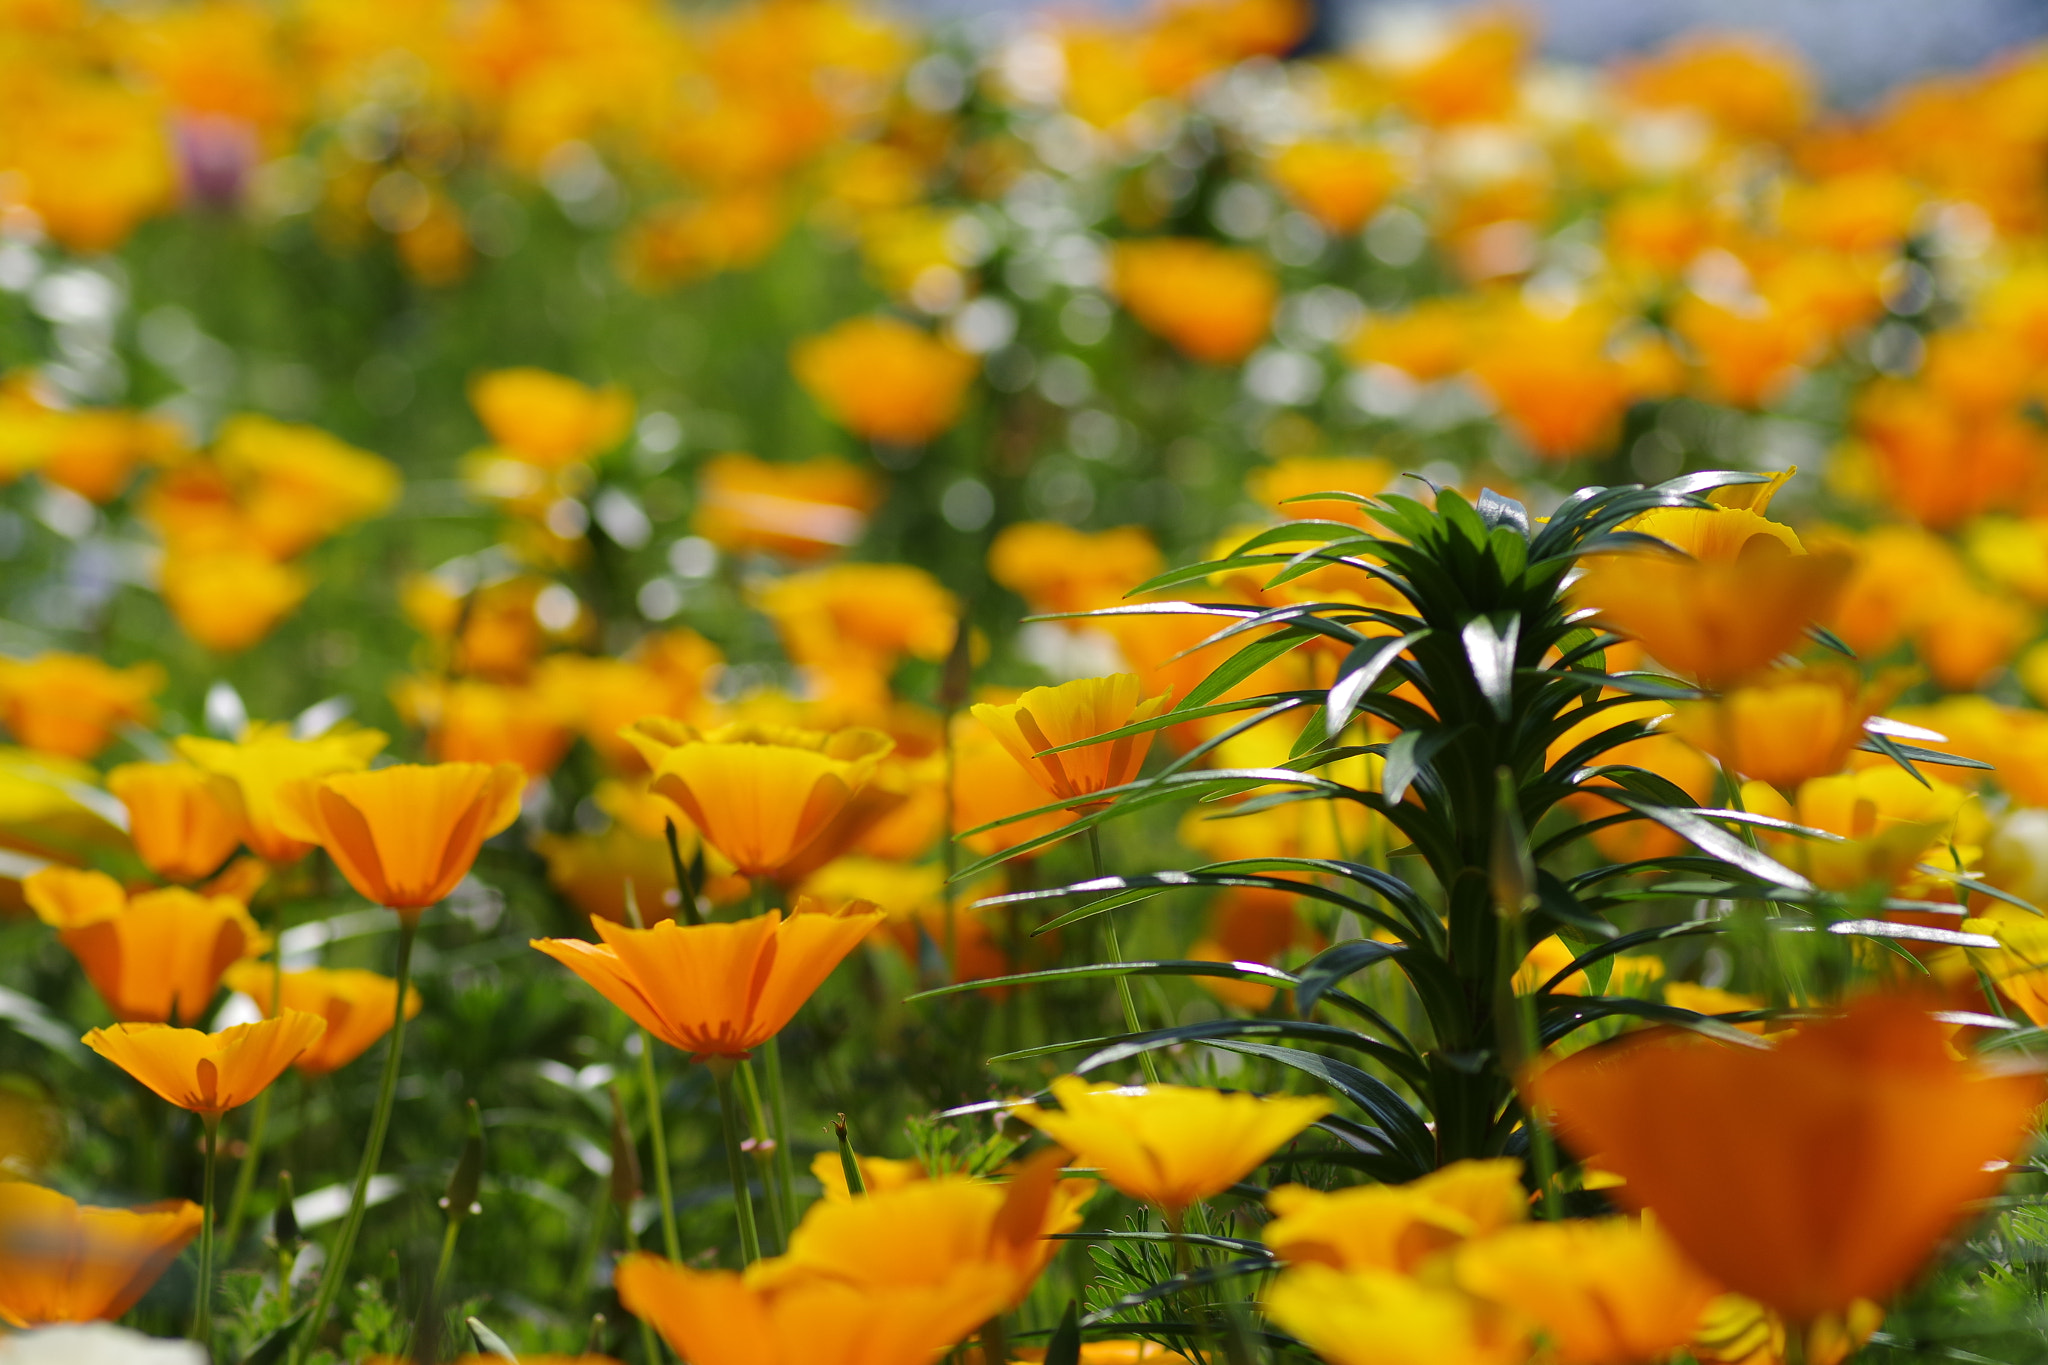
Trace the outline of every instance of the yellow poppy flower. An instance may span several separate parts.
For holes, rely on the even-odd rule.
[[[362,770],[387,741],[381,732],[365,729],[336,729],[314,739],[296,739],[285,724],[256,722],[236,741],[182,735],[173,742],[181,756],[199,767],[232,780],[238,792],[242,840],[263,860],[277,867],[294,862],[314,846],[284,832],[281,791],[290,784],[336,773]]]
[[[124,764],[108,773],[107,788],[128,810],[130,836],[138,856],[155,873],[172,881],[195,882],[219,870],[242,841],[237,795],[231,782],[190,763]]]
[[[1050,1090],[1062,1108],[1049,1111],[1031,1103],[1013,1112],[1074,1153],[1078,1163],[1099,1169],[1104,1178],[1128,1196],[1158,1205],[1174,1214],[1239,1182],[1277,1150],[1330,1111],[1330,1102],[1320,1097],[1262,1097],[1181,1086],[1093,1089],[1080,1077],[1055,1079]]]
[[[371,971],[350,969],[306,969],[279,973],[273,965],[245,960],[230,967],[224,977],[229,988],[250,996],[268,1018],[296,1012],[324,1019],[327,1030],[292,1063],[303,1075],[326,1075],[356,1059],[394,1026],[397,1004],[397,982]],[[416,1018],[423,1005],[417,989],[406,988],[406,1018]]]

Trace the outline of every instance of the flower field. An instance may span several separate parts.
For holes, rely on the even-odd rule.
[[[1834,107],[1798,53],[1709,32],[1596,69],[1556,65],[1504,10],[1394,12],[1354,47],[1330,48],[1300,0],[1193,0],[927,26],[836,0],[0,1],[0,1365],[545,1361],[774,1365],[1282,1365],[1741,1365],[2048,1361],[2048,502],[2048,49]]]

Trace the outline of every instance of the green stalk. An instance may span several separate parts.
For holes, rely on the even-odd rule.
[[[1128,1032],[1135,1034],[1143,1032],[1128,975],[1120,975],[1116,978]],[[1112,963],[1120,965],[1125,963],[1112,911],[1099,916],[1105,949]],[[1094,874],[1098,879],[1106,875],[1098,828],[1091,825],[1087,832]],[[1155,1057],[1148,1051],[1139,1055],[1149,1083],[1157,1086],[1161,1079]]]
[[[295,1362],[317,1337],[347,1275],[347,1269],[364,1216],[369,1185],[379,1163],[388,1130],[402,1064],[402,1054],[407,1021],[405,1007],[414,944],[417,933],[417,919],[401,916],[396,972],[397,987],[395,1017],[369,1135],[362,1154],[349,1209],[335,1243],[306,1320],[291,1356]]]
[[[270,1108],[272,1087],[267,1087],[256,1099],[251,1117],[251,1127],[244,1154],[239,1164],[225,1222],[222,1240],[231,1253],[237,1242],[247,1205],[260,1164]]]
[[[646,1101],[665,1249],[669,1259],[681,1263],[680,1241],[672,1191],[661,1099],[652,1053],[652,1038],[644,1031],[637,1031],[640,1041],[640,1066],[642,1086]]]
[[[773,1156],[779,1145],[771,1136],[766,1109],[752,1063],[748,1060],[740,1062],[738,1069],[741,1090],[747,1110],[748,1125],[755,1145],[753,1156],[761,1171],[769,1205],[769,1214],[778,1249],[787,1249],[788,1223],[780,1185],[773,1166]]]
[[[642,1087],[646,1101],[665,1249],[670,1261],[681,1262],[680,1241],[673,1198],[660,1090],[652,1053],[652,1037],[644,1030],[636,1029],[640,1044],[640,1068]],[[693,899],[682,871],[673,822],[665,823],[671,851],[679,879],[679,896],[689,909],[690,923],[697,923]],[[645,928],[631,882],[628,878],[624,890],[625,909],[631,927],[637,930]]]
[[[247,1203],[260,1167],[271,1103],[271,1088],[267,1087],[255,1102],[245,1153],[238,1167],[235,1185],[230,1201],[223,1240],[231,1256],[237,1242]],[[274,940],[281,935],[274,935],[271,948],[267,951],[271,970],[271,995],[266,1017],[274,1017],[282,1007],[282,974],[281,951]],[[279,926],[281,931],[283,917],[280,911]]]
[[[760,1258],[759,1243],[739,1135],[738,1106],[732,1083],[735,1064],[730,1058],[705,1058],[705,1064],[713,1076],[717,1091],[729,1172],[736,1208],[743,1265],[750,1265]]]
[[[451,1267],[459,1235],[459,1230],[464,1219],[450,1218],[447,1224],[436,1268],[426,1303],[431,1308],[441,1302],[447,1276]]]
[[[215,1217],[214,1213],[220,1114],[204,1115],[206,1150],[203,1198],[203,1216],[199,1258],[199,1274],[196,1291],[193,1321],[189,1337],[211,1353],[213,1269],[215,1250]]]
[[[780,1203],[786,1211],[790,1226],[794,1226],[797,1216],[793,1163],[789,1140],[790,1129],[779,1049],[779,1037],[769,1037],[762,1049],[769,1103],[774,1125],[773,1165],[780,1190]],[[786,1234],[782,1244],[787,1245]]]
[[[779,1199],[791,1226],[796,1219],[796,1205],[793,1168],[790,1151],[786,1096],[783,1081],[778,1037],[770,1037],[762,1048],[768,1104],[773,1121],[774,1148],[771,1158],[775,1181],[779,1188]],[[751,881],[752,908],[755,915],[766,913],[766,879],[756,876]],[[777,1196],[771,1192],[771,1209],[777,1201]]]

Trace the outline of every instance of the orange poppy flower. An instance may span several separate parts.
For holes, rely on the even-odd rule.
[[[1129,1088],[1093,1088],[1080,1077],[1068,1076],[1052,1081],[1051,1092],[1061,1107],[1054,1112],[1030,1103],[1012,1112],[1073,1152],[1080,1163],[1098,1168],[1105,1179],[1127,1196],[1159,1205],[1172,1215],[1241,1181],[1268,1157],[1330,1111],[1330,1102],[1322,1097],[1266,1096],[1169,1085]]]
[[[1163,338],[1191,358],[1213,364],[1232,365],[1244,359],[1265,339],[1278,301],[1279,287],[1268,264],[1254,253],[1198,239],[1160,238],[1119,242],[1112,257],[1112,287],[1118,298],[1144,328]]]
[[[492,439],[505,454],[529,463],[554,468],[588,459],[619,443],[632,423],[633,402],[618,385],[596,389],[570,378],[532,367],[517,367],[489,372],[474,379],[469,386],[469,400]]]
[[[1746,551],[1729,560],[1699,560],[1659,554],[1600,555],[1590,559],[1572,593],[1578,604],[1597,609],[1606,627],[1637,639],[1659,663],[1711,686],[1724,686],[1760,671],[1800,644],[1810,623],[1828,614],[1854,563],[1846,553],[1826,552],[1808,555]]]
[[[394,702],[407,721],[427,729],[429,750],[439,762],[513,763],[531,777],[545,776],[559,764],[573,739],[556,695],[540,689],[475,679],[446,680],[437,676],[402,679],[391,689]]]
[[[703,733],[690,726],[648,721],[629,728],[626,735],[638,745],[654,771],[649,790],[679,806],[706,840],[746,876],[772,876],[793,862],[849,807],[894,743],[878,730],[855,728],[830,733],[777,726],[736,724]]]
[[[2023,1142],[2043,1089],[2038,1077],[1992,1074],[1951,1054],[1943,1027],[1911,996],[1866,996],[1833,1019],[1806,1025],[1777,1048],[1751,1051],[1664,1029],[1630,1035],[1614,1045],[1581,1052],[1534,1074],[1527,1083],[1535,1100],[1554,1111],[1564,1138],[1579,1153],[1625,1180],[1611,1194],[1630,1207],[1650,1210],[1691,1259],[1726,1286],[1801,1322],[1894,1292],[1915,1274],[1974,1201],[1991,1195],[2002,1177],[1987,1164],[2011,1157]]]
[[[1453,1288],[1376,1269],[1347,1272],[1312,1264],[1293,1269],[1280,1276],[1262,1297],[1270,1318],[1332,1365],[1523,1365],[1532,1358],[1526,1330],[1497,1310]]]
[[[1018,765],[994,734],[970,714],[958,713],[951,719],[954,743],[953,791],[955,823],[960,829],[969,830],[1043,806],[1045,797],[1032,772]],[[1056,811],[964,836],[962,842],[984,856],[1003,851],[1072,822],[1076,817],[1071,811]]]
[[[1009,705],[977,703],[971,712],[1054,799],[1064,800],[1121,786],[1133,780],[1150,748],[1154,731],[1056,753],[1047,751],[1149,719],[1165,711],[1170,694],[1141,699],[1141,681],[1133,674],[1117,674],[1030,689]]]
[[[232,780],[237,792],[242,841],[264,861],[278,867],[294,862],[314,846],[284,832],[281,791],[290,784],[336,773],[362,770],[386,742],[386,736],[376,730],[338,729],[312,739],[294,739],[289,726],[279,723],[256,722],[236,741],[182,735],[173,742],[181,756],[199,767]]]
[[[1649,1219],[1604,1218],[1522,1224],[1463,1244],[1451,1256],[1451,1277],[1463,1290],[1540,1326],[1556,1365],[1629,1365],[1665,1357],[1688,1342],[1720,1288],[1694,1265]]]
[[[163,599],[187,636],[216,653],[237,653],[261,641],[304,600],[312,585],[307,573],[295,564],[280,562],[257,549],[233,548],[200,553],[173,553],[166,557],[160,579]]]
[[[1904,686],[1905,674],[1893,673],[1866,684],[1855,667],[1840,663],[1769,671],[1713,700],[1676,703],[1664,731],[1717,758],[1725,769],[1790,790],[1807,780],[1840,772],[1864,735],[1864,722],[1887,706]]]
[[[224,896],[205,896],[179,887],[146,892],[130,900],[117,882],[103,873],[51,866],[34,873],[24,881],[24,894],[40,919],[55,928],[115,1017],[125,1022],[196,1021],[205,1015],[228,965],[262,950],[267,941],[241,903]]]
[[[204,1214],[199,1205],[180,1200],[126,1209],[83,1206],[59,1192],[24,1182],[0,1182],[0,1322],[16,1328],[120,1318],[139,1300],[200,1232]]]
[[[107,788],[128,810],[130,836],[139,857],[155,873],[172,881],[195,882],[218,871],[242,841],[236,791],[230,781],[188,763],[124,764],[108,773]]]
[[[151,1023],[125,1023],[89,1032],[83,1040],[88,1047],[118,1066],[169,1103],[204,1116],[216,1117],[251,1101],[322,1036],[328,1025],[316,1015],[287,1010],[277,1017],[212,1033]]]
[[[599,918],[591,921],[602,942],[596,945],[580,939],[536,939],[532,946],[562,962],[653,1035],[693,1056],[741,1058],[779,1032],[834,968],[886,916],[863,901],[831,913],[802,898],[787,919],[778,911],[738,921],[686,926],[671,919],[640,931]]]
[[[402,913],[423,910],[445,898],[469,871],[484,840],[508,828],[518,816],[525,776],[515,765],[452,764],[398,765],[374,771],[340,773],[288,783],[280,789],[280,825],[288,836],[322,845],[351,885],[368,899]]]
[[[17,742],[29,748],[79,759],[92,759],[110,742],[117,727],[124,722],[148,723],[155,711],[149,699],[164,686],[165,674],[155,663],[120,670],[85,656],[51,652],[27,661],[0,659],[0,716]]]
[[[1367,144],[1325,141],[1294,143],[1280,150],[1269,162],[1266,171],[1281,191],[1330,231],[1346,236],[1359,230],[1399,184],[1399,173],[1385,148]]]
[[[1380,1270],[1409,1274],[1429,1257],[1472,1238],[1488,1236],[1527,1217],[1528,1195],[1521,1182],[1521,1162],[1511,1158],[1457,1161],[1421,1179],[1398,1185],[1365,1184],[1328,1192],[1287,1184],[1271,1190],[1266,1201],[1275,1216],[1260,1234],[1274,1254],[1290,1265],[1321,1264],[1345,1271]]]
[[[975,359],[902,320],[885,316],[850,318],[822,334],[802,340],[792,350],[791,363],[798,380],[830,418],[862,438],[902,445],[918,445],[938,435],[957,422],[968,386],[978,369]]]
[[[691,1271],[647,1255],[628,1258],[619,1265],[618,1289],[628,1310],[653,1323],[680,1356],[705,1362],[906,1362],[930,1359],[984,1321],[1019,1304],[1061,1244],[1052,1238],[1079,1225],[1081,1207],[1096,1189],[1093,1181],[1059,1178],[1063,1154],[1054,1149],[1021,1164],[1003,1185],[954,1176],[907,1180],[854,1199],[826,1199],[811,1206],[790,1238],[788,1254],[757,1263],[742,1275]]]
[[[347,969],[307,969],[280,973],[269,964],[246,961],[231,966],[224,977],[229,988],[251,997],[268,1018],[298,1012],[324,1019],[327,1030],[292,1063],[304,1075],[325,1075],[358,1058],[394,1026],[397,1003],[397,982],[371,971]],[[416,1018],[423,1005],[417,989],[407,987],[405,1009],[407,1019]]]
[[[988,554],[989,573],[998,583],[1021,596],[1033,612],[1080,612],[1117,604],[1130,589],[1161,572],[1166,563],[1152,535],[1142,527],[1126,526],[1090,533],[1052,522],[1018,522],[1005,527],[993,539]]]
[[[770,463],[740,452],[716,456],[701,468],[692,525],[695,533],[727,551],[766,551],[799,560],[813,560],[845,549],[859,542],[882,495],[872,475],[846,461],[829,457],[793,464]]]

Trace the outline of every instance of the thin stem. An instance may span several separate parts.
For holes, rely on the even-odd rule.
[[[1128,1033],[1136,1034],[1144,1032],[1127,974],[1116,977]],[[1105,948],[1112,963],[1119,965],[1125,963],[1112,911],[1098,916]],[[1094,875],[1098,879],[1106,876],[1098,828],[1091,825],[1087,831]],[[1139,1055],[1149,1083],[1157,1085],[1161,1079],[1155,1058],[1147,1051]]]
[[[789,1139],[791,1128],[789,1123],[778,1036],[773,1036],[766,1041],[762,1048],[769,1103],[774,1125],[774,1142],[773,1163],[780,1190],[780,1203],[786,1211],[790,1226],[794,1226],[797,1216],[793,1163]],[[782,1244],[787,1245],[786,1235]]]
[[[1503,975],[1509,997],[1509,1026],[1513,1031],[1510,1046],[1503,1049],[1510,1062],[1510,1080],[1518,1080],[1518,1073],[1539,1055],[1540,1045],[1534,994],[1515,989],[1514,976],[1527,952],[1520,915],[1501,916]],[[1561,1194],[1557,1182],[1557,1158],[1551,1135],[1524,1102],[1523,1111],[1530,1138],[1530,1159],[1542,1199],[1545,1217],[1553,1221],[1563,1217]]]
[[[746,1106],[748,1125],[754,1144],[753,1157],[761,1169],[763,1186],[768,1198],[770,1220],[775,1236],[777,1250],[787,1249],[788,1225],[779,1183],[775,1177],[772,1159],[779,1143],[771,1136],[766,1109],[752,1063],[748,1060],[740,1062],[738,1069],[740,1088]]]
[[[296,1361],[319,1333],[343,1283],[366,1208],[368,1188],[381,1159],[401,1070],[406,1024],[405,1001],[409,985],[412,953],[417,932],[417,918],[402,915],[395,976],[397,986],[395,1016],[369,1135],[364,1148],[349,1207],[292,1356]]]
[[[778,1037],[770,1037],[762,1048],[768,1107],[773,1120],[772,1136],[774,1145],[770,1163],[776,1188],[770,1187],[771,1212],[779,1202],[787,1223],[778,1220],[779,1229],[793,1225],[796,1218],[794,1175],[790,1151],[786,1096],[783,1081]],[[757,916],[767,913],[768,887],[766,878],[757,876],[750,880],[751,910]],[[764,1178],[764,1188],[770,1184]]]
[[[653,1039],[644,1031],[639,1031],[641,1079],[647,1110],[665,1250],[669,1260],[681,1262],[680,1241],[672,1190],[660,1090],[653,1059]]]
[[[204,1115],[206,1150],[203,1196],[203,1216],[199,1258],[199,1275],[196,1290],[194,1316],[189,1337],[211,1353],[213,1268],[215,1252],[215,1217],[214,1213],[220,1114]]]
[[[252,1111],[250,1131],[238,1168],[225,1222],[222,1240],[231,1253],[236,1245],[246,1209],[260,1165],[271,1102],[271,1088],[266,1088],[257,1098]]]
[[[739,1133],[738,1106],[732,1083],[732,1076],[735,1066],[730,1058],[708,1058],[705,1063],[713,1075],[717,1091],[730,1178],[736,1207],[743,1265],[750,1265],[761,1257]]]
[[[235,1187],[230,1200],[223,1240],[231,1256],[235,1247],[255,1178],[260,1168],[271,1102],[271,1089],[267,1087],[256,1101],[244,1154],[237,1171]],[[283,969],[278,941],[282,936],[281,932],[273,935],[271,947],[266,950],[271,973],[269,1006],[264,1012],[267,1017],[273,1017],[281,1011]],[[278,928],[282,930],[282,914],[280,910]]]
[[[428,1299],[430,1305],[439,1303],[442,1295],[458,1241],[462,1219],[450,1218],[445,1229],[443,1241]]]
[[[646,1101],[665,1249],[670,1260],[681,1262],[680,1243],[671,1184],[660,1089],[653,1058],[651,1036],[644,1030],[637,1030],[642,1088]],[[689,923],[696,923],[694,901],[682,869],[673,821],[667,821],[665,826],[679,884],[680,904],[688,907]],[[635,899],[632,884],[629,878],[625,886],[625,909],[631,927],[637,930],[645,927]]]

